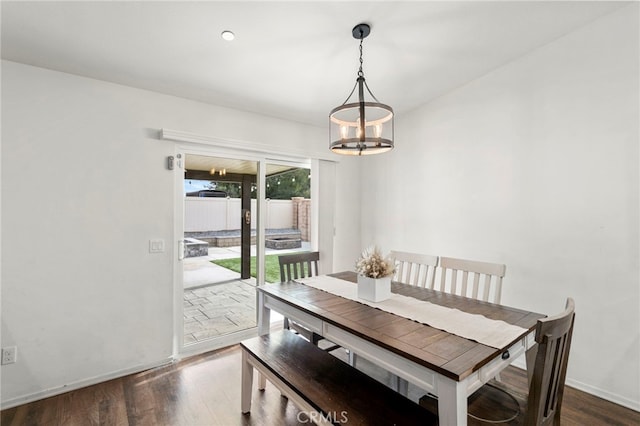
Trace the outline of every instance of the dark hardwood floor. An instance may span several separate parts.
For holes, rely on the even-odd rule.
[[[83,425],[165,425],[169,426],[242,425],[303,425],[307,419],[303,414],[298,420],[298,410],[273,387],[268,385],[264,393],[255,389],[251,415],[240,414],[240,350],[238,346],[228,348],[183,360],[172,365],[135,374],[2,411],[0,417],[1,426],[44,425],[62,425],[66,426]],[[563,425],[640,425],[640,413],[611,403],[568,387],[563,406]],[[510,366],[502,375],[502,380],[525,389],[526,376],[523,371]],[[495,415],[495,412],[485,413],[473,408],[476,403],[472,401],[469,411],[479,414]],[[470,424],[483,424],[470,420]],[[516,420],[513,425],[521,423]]]

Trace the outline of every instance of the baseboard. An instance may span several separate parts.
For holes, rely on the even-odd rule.
[[[125,376],[154,368],[157,368],[191,356],[225,347],[233,344],[237,344],[240,340],[253,337],[257,335],[257,328],[253,328],[241,332],[235,333],[218,340],[214,346],[210,344],[205,346],[194,345],[173,358],[168,358],[151,364],[141,365],[121,370],[104,375],[82,380],[76,382],[18,397],[4,401],[0,401],[0,410],[11,408],[68,392]],[[273,321],[270,328],[272,332],[282,329],[282,320]]]
[[[640,401],[634,401],[628,398],[622,396],[587,384],[571,379],[566,379],[566,385],[585,392],[593,395],[608,401],[636,411],[640,412]]]
[[[82,380],[61,386],[40,391],[0,402],[0,410],[2,410],[14,407],[65,393],[82,388],[129,375],[170,364],[174,361],[169,358],[150,364],[140,365],[130,368],[117,371],[104,375]]]
[[[640,401],[635,401],[614,393],[592,386],[573,379],[567,379],[565,383],[568,386],[595,396],[630,409],[640,412]],[[524,355],[515,360],[511,365],[526,371],[526,361]]]

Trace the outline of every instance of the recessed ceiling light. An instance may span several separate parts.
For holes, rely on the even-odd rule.
[[[235,39],[235,35],[232,31],[226,30],[221,33],[222,40],[223,39],[227,41],[231,41]]]

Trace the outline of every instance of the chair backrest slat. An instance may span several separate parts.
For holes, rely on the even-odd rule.
[[[297,279],[318,275],[319,252],[305,252],[279,256],[280,276],[281,281],[285,282]]]
[[[501,293],[502,279],[505,275],[506,269],[506,265],[445,257],[440,257],[440,286],[439,290],[441,291],[499,304],[501,299]],[[457,279],[461,274],[461,280]],[[493,297],[491,296],[492,292],[493,287]]]
[[[394,275],[393,280],[400,283],[418,286],[425,288],[433,289],[435,276],[435,269],[438,263],[438,257],[429,255],[398,251],[391,251],[390,256],[394,259],[396,264],[396,271]]]
[[[463,271],[461,286],[461,294],[467,294],[468,275],[469,275],[468,271]]]

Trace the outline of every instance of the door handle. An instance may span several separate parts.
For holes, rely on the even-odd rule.
[[[245,210],[244,215],[245,224],[250,225],[251,223],[251,211],[249,210]]]
[[[183,239],[182,239],[178,241],[178,260],[180,261],[184,259],[185,257],[185,244]]]

